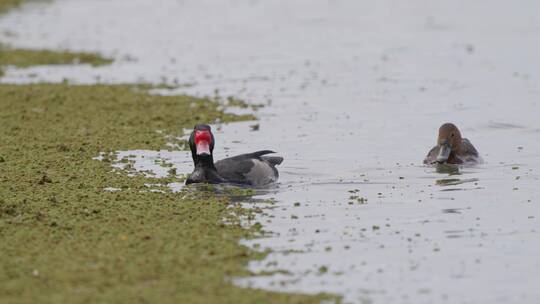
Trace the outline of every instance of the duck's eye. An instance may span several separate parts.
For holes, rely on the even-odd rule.
[[[453,134],[452,132],[451,137],[454,137],[454,133]]]

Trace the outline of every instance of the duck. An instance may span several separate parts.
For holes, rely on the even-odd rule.
[[[457,127],[457,126],[452,123],[445,123],[439,128],[439,132],[436,146],[431,149],[424,160],[424,164],[478,164],[483,162],[483,161],[478,152],[471,142],[467,139],[462,137],[461,133]]]
[[[189,138],[189,144],[194,165],[194,170],[188,177],[185,182],[186,185],[197,183],[203,183],[218,184],[225,183],[243,185],[257,187],[263,187],[277,182],[279,175],[276,166],[280,165],[283,161],[283,157],[277,156],[268,156],[276,152],[269,150],[263,150],[223,159],[214,163],[213,154],[215,139],[210,126],[206,124],[196,124]]]

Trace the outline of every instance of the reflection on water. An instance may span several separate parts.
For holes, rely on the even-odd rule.
[[[445,213],[453,213],[460,214],[461,212],[459,208],[446,208],[448,209],[443,209],[442,212]]]
[[[450,164],[437,164],[435,168],[437,173],[453,175],[458,175],[460,174],[459,167],[458,165]]]
[[[478,184],[474,182],[477,182],[478,180],[477,178],[463,179],[447,178],[449,179],[442,179],[436,180],[436,184],[440,186],[453,186],[468,183],[475,183],[476,186]]]
[[[491,128],[498,129],[523,129],[527,127],[525,127],[520,125],[508,123],[498,122],[490,122],[488,126]]]
[[[0,20],[0,35],[6,29],[16,34],[2,39],[17,46],[74,48],[137,58],[97,69],[40,67],[24,70],[8,70],[2,81],[16,82],[69,79],[74,82],[125,82],[144,81],[193,84],[175,92],[212,96],[217,88],[222,96],[233,95],[257,104],[271,104],[257,111],[261,121],[224,125],[216,129],[216,159],[262,149],[272,149],[284,156],[278,188],[254,194],[245,205],[263,209],[255,218],[271,236],[242,242],[256,250],[274,250],[264,260],[250,262],[249,271],[271,275],[234,279],[238,285],[282,291],[342,294],[346,303],[537,303],[540,296],[540,221],[540,159],[538,87],[539,56],[537,2],[473,1],[332,1],[312,0],[284,1],[186,1],[162,0],[162,6],[143,0],[108,1],[58,0],[46,6],[15,12]],[[435,142],[438,126],[447,121],[455,122],[478,149],[486,163],[477,167],[424,167],[420,163]],[[118,167],[156,177],[183,176],[192,170],[189,153],[174,151],[126,151],[117,153]],[[181,181],[167,185],[176,191],[199,191],[193,188],[181,190]],[[138,28],[137,39],[133,39],[133,28]],[[273,198],[273,204],[262,203]]]

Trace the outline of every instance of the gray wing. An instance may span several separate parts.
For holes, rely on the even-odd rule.
[[[466,163],[483,163],[483,160],[476,149],[468,139],[464,138],[462,141],[462,149],[463,161]]]
[[[436,161],[438,153],[439,153],[439,146],[435,146],[430,150],[424,160],[424,164],[432,164]]]
[[[465,138],[463,138],[462,143],[463,153],[467,155],[471,155],[478,158],[479,154],[475,148],[469,140]]]
[[[236,159],[234,157],[221,160],[215,163],[215,166],[220,176],[221,176],[226,180],[230,182],[242,184],[249,184],[249,182],[246,177],[246,176],[252,169],[254,165],[253,161],[247,158],[245,159]]]
[[[221,176],[226,180],[233,183],[246,184],[257,186],[268,184],[277,181],[279,175],[275,166],[280,164],[283,160],[283,157],[273,156],[263,156],[275,152],[268,150],[253,152],[255,153],[244,154],[221,160],[215,163],[216,168],[220,176]]]

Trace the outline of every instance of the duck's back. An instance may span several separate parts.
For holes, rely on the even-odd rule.
[[[452,152],[449,157],[447,163],[452,164],[478,164],[484,162],[476,149],[468,139],[462,138],[461,150],[459,154]],[[440,146],[434,146],[428,153],[424,160],[424,164],[431,164],[435,163],[438,155],[440,151]]]
[[[227,182],[257,186],[264,186],[276,182],[279,176],[278,172],[275,166],[280,164],[283,161],[283,157],[271,156],[264,156],[267,154],[274,153],[273,151],[265,150],[252,153],[239,155],[221,160],[215,163],[215,166],[220,176],[224,178]]]
[[[476,164],[482,163],[483,161],[475,147],[472,144],[468,139],[464,138],[463,137],[462,146],[462,150],[460,154],[459,153],[459,157],[463,163]]]

